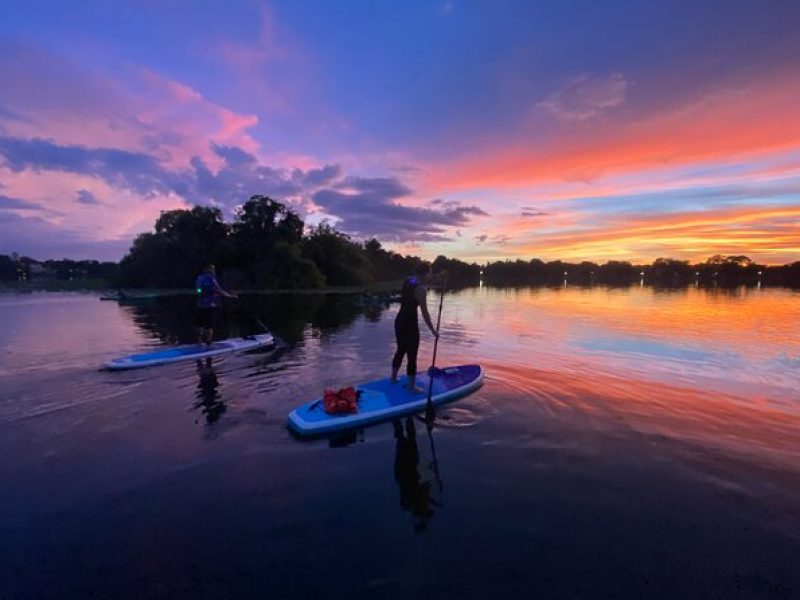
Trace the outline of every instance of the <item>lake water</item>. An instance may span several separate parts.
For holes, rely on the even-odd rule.
[[[191,363],[116,373],[97,369],[108,357],[194,339],[191,297],[160,298],[150,306],[122,306],[83,294],[0,295],[0,597],[385,598],[437,597],[800,598],[800,293],[787,290],[570,289],[469,289],[445,295],[439,365],[480,362],[488,373],[482,389],[440,410],[431,436],[416,419],[374,426],[347,438],[307,442],[293,438],[285,428],[286,415],[299,403],[319,396],[322,389],[385,376],[394,347],[392,322],[398,307],[362,306],[351,296],[260,296],[230,304],[220,336],[255,333],[254,314],[284,340],[278,349],[214,360],[210,367]],[[423,332],[420,365],[430,360],[431,338]]]

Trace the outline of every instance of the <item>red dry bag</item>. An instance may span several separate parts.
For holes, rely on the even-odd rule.
[[[326,413],[331,414],[346,414],[358,412],[358,407],[357,403],[358,395],[357,391],[351,386],[350,387],[342,388],[338,391],[326,389],[324,393],[323,402]]]

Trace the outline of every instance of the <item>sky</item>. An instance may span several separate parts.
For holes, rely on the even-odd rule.
[[[0,253],[17,252],[37,258],[121,259],[137,234],[151,230],[160,212],[200,204],[220,207],[229,220],[251,194],[266,194],[291,206],[311,225],[326,219],[358,240],[374,236],[396,251],[432,258],[439,254],[479,262],[512,258],[650,261],[661,256],[701,261],[714,254],[744,254],[769,265],[800,260],[800,2],[793,0],[512,1],[508,0],[327,1],[177,0],[99,1],[10,0],[0,4]]]

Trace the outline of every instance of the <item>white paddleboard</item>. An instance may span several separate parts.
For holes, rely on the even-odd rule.
[[[112,370],[132,369],[216,356],[229,353],[249,350],[264,346],[272,345],[274,341],[272,334],[266,333],[257,335],[223,340],[208,344],[198,344],[170,347],[145,353],[134,354],[109,360],[104,364],[105,368]]]

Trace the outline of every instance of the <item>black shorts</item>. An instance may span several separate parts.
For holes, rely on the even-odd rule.
[[[392,362],[393,369],[399,369],[404,357],[407,359],[407,367],[406,371],[409,376],[415,376],[417,371],[417,357],[420,341],[420,334],[418,324],[416,319],[409,319],[398,316],[395,321],[395,329],[397,349]]]
[[[197,308],[196,323],[196,327],[203,329],[213,329],[217,320],[218,308]]]

